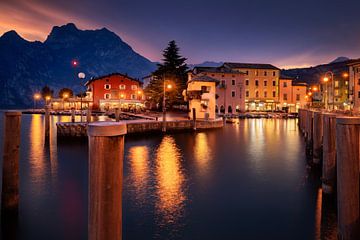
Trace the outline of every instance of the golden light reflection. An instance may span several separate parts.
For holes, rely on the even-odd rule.
[[[41,115],[35,114],[32,117],[30,129],[30,154],[29,158],[31,167],[31,174],[33,181],[38,182],[39,182],[40,179],[44,177],[45,169],[44,143],[43,124],[43,120]]]
[[[180,164],[181,156],[180,152],[175,142],[174,138],[169,136],[165,136],[159,146],[156,152],[156,168],[157,190],[157,194],[159,199],[156,203],[156,208],[163,216],[163,221],[167,223],[174,223],[180,216],[183,208],[183,204],[186,199],[186,197],[183,191],[184,180],[184,176],[182,172]]]
[[[321,238],[321,228],[322,210],[322,189],[320,188],[318,189],[317,200],[316,206],[315,223],[315,238],[316,240],[320,240]]]
[[[135,190],[135,197],[138,201],[136,202],[145,203],[146,191],[146,187],[148,182],[149,174],[149,168],[148,164],[149,158],[149,150],[147,146],[134,146],[129,149],[129,158],[131,169],[131,175],[132,185],[134,186]]]
[[[209,147],[208,138],[206,134],[202,132],[201,133],[197,133],[195,138],[194,153],[195,159],[200,173],[202,174],[206,173],[209,167],[209,162],[211,161],[212,157],[212,153],[210,148]]]

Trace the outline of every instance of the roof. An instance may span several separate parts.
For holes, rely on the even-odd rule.
[[[226,66],[230,68],[236,68],[253,69],[267,69],[276,70],[280,70],[280,69],[270,64],[254,63],[241,63],[229,62],[225,62],[223,66]]]
[[[110,74],[101,76],[93,78],[92,78],[85,83],[85,87],[86,86],[92,82],[94,82],[94,81],[106,78],[113,76],[114,76],[118,75],[129,79],[130,80],[138,82],[141,84],[143,83],[139,80],[131,77],[126,74],[118,73],[112,73]]]
[[[286,75],[281,75],[279,79],[280,80],[294,80],[295,78],[296,77],[284,76]]]
[[[230,68],[222,67],[194,67],[193,70],[194,73],[196,74],[204,72],[213,73],[230,73],[237,74],[242,73],[242,72],[235,70],[234,70]]]
[[[192,79],[188,81],[188,83],[191,82],[195,81],[204,82],[212,82],[219,83],[220,81],[214,78],[204,75],[197,75],[193,77],[192,78]]]
[[[302,86],[307,87],[308,84],[304,82],[294,82],[293,81],[292,86]]]

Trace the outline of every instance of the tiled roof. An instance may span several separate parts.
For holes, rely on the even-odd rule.
[[[231,68],[235,68],[252,69],[267,69],[276,70],[280,70],[280,69],[270,64],[266,64],[252,63],[240,63],[230,62],[226,62],[225,61],[224,66]]]
[[[220,81],[214,78],[208,76],[202,75],[194,75],[196,76],[192,77],[192,79],[187,82],[191,82],[196,81],[205,82],[212,82],[219,83]]]
[[[141,84],[143,83],[139,80],[131,77],[125,74],[119,73],[112,73],[107,75],[96,77],[97,78],[92,78],[85,83],[85,87],[86,86],[92,82],[97,80],[109,77],[118,75],[124,77],[125,77],[133,81],[139,82]]]

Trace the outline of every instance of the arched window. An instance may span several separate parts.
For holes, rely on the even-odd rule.
[[[232,108],[230,104],[228,107],[228,113],[232,113]]]
[[[215,107],[215,112],[218,113],[218,109],[219,111],[217,104]]]
[[[221,104],[220,111],[221,113],[225,113],[225,107],[222,105]]]

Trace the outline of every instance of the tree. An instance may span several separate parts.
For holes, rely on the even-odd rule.
[[[63,88],[59,91],[58,96],[60,98],[69,98],[73,96],[73,91],[71,89],[67,88]]]
[[[187,82],[187,66],[185,62],[186,58],[182,57],[179,53],[179,48],[174,40],[169,42],[167,48],[163,52],[163,63],[156,65],[158,66],[157,70],[152,73],[153,78],[150,82],[148,86],[145,90],[145,94],[149,97],[151,102],[157,103],[161,103],[158,105],[162,106],[161,102],[163,98],[163,89],[164,79],[166,84],[170,84],[173,86],[171,90],[166,92],[166,96],[167,104],[171,106],[176,105],[185,104],[182,93],[185,88],[186,90]]]
[[[54,92],[49,86],[45,85],[42,89],[41,92],[42,98],[45,99],[47,98],[45,97],[52,97]]]

